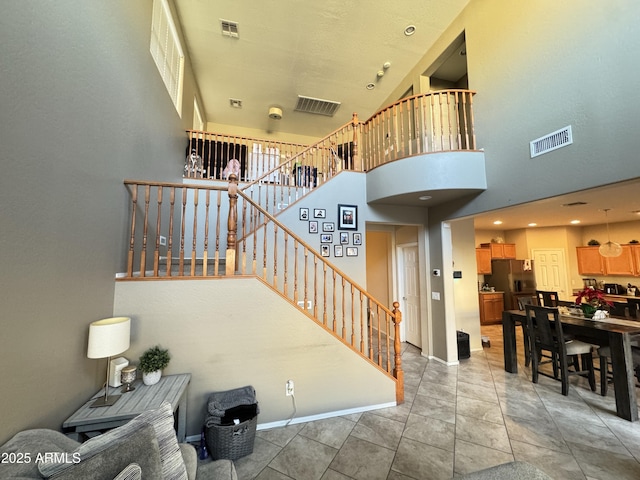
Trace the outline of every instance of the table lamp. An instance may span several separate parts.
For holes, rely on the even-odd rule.
[[[107,375],[105,385],[105,393],[104,397],[97,398],[90,408],[113,405],[121,395],[113,395],[109,398],[109,376],[110,372],[111,356],[120,354],[127,350],[130,345],[130,325],[131,319],[128,317],[114,317],[95,321],[90,324],[87,357],[92,359],[107,358]]]

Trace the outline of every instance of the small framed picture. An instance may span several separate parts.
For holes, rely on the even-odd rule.
[[[351,256],[353,257],[358,256],[358,248],[356,247],[347,247],[346,250],[346,256]]]
[[[324,257],[329,257],[330,255],[330,245],[326,244],[322,244],[321,247],[321,256]]]
[[[325,232],[334,232],[335,226],[334,222],[323,222],[322,226],[322,230]]]
[[[318,222],[316,221],[309,221],[309,233],[318,233]]]
[[[322,234],[321,235],[321,243],[332,243],[333,241],[333,234],[330,234],[324,233]]]
[[[338,230],[357,230],[357,206],[353,205],[338,204]]]
[[[353,233],[353,244],[356,245],[362,245],[362,238],[361,233]]]
[[[326,210],[324,209],[316,209],[318,208],[314,209],[314,218],[326,218]]]
[[[341,245],[334,245],[334,256],[337,257],[342,257],[343,255],[343,246]]]
[[[309,220],[309,209],[307,208],[300,208],[299,211],[299,219],[303,221],[305,221]]]
[[[348,244],[349,242],[349,236],[348,232],[340,232],[340,243],[343,244]]]

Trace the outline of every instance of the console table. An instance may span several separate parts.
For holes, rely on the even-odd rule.
[[[65,421],[62,426],[65,433],[85,434],[107,430],[123,425],[141,413],[158,408],[165,401],[170,403],[176,416],[176,426],[178,442],[184,442],[186,432],[187,396],[187,387],[191,378],[191,374],[164,375],[157,384],[148,386],[138,379],[134,384],[135,390],[125,393],[121,393],[121,387],[110,387],[109,395],[122,395],[113,406],[92,408],[90,406],[97,397],[104,396],[104,388],[97,393]]]

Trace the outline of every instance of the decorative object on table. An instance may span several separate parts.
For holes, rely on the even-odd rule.
[[[606,300],[603,291],[594,287],[588,286],[578,293],[575,300],[575,304],[581,308],[585,317],[592,318],[596,310],[605,310],[613,304]]]
[[[122,369],[121,374],[121,379],[123,386],[121,392],[124,393],[129,392],[135,390],[135,387],[132,386],[136,379],[137,375],[137,366],[127,366]]]
[[[89,337],[88,342],[87,357],[92,359],[103,358],[107,358],[107,368],[105,386],[105,395],[95,400],[91,407],[111,406],[117,401],[120,396],[116,395],[109,396],[109,384],[111,361],[111,357],[122,353],[128,349],[130,345],[130,327],[131,319],[128,317],[116,317],[99,320],[91,323],[89,327]]]
[[[202,157],[196,153],[196,149],[192,149],[190,154],[186,157],[185,162],[183,175],[186,177],[193,177],[200,176],[203,172],[203,168]]]
[[[590,246],[600,246],[600,242],[598,240],[592,239],[588,241],[587,245]]]
[[[608,241],[599,247],[599,253],[604,257],[619,257],[622,253],[622,248],[619,244],[615,242],[611,242],[610,238],[608,217],[606,222],[607,230]],[[607,214],[610,209],[602,209],[605,213],[605,217],[607,217]]]
[[[168,350],[157,345],[145,351],[140,358],[138,367],[143,375],[143,383],[146,385],[152,385],[157,383],[160,379],[162,374],[162,370],[168,366],[171,357]]]
[[[357,230],[357,225],[358,221],[357,216],[357,206],[353,205],[348,205],[338,204],[338,230]]]
[[[123,368],[129,365],[129,361],[124,357],[119,357],[111,360],[109,386],[114,387],[119,387],[122,385],[121,378],[121,372]]]
[[[640,243],[638,240],[634,239],[632,240],[631,241],[630,239],[629,244],[636,244]]]

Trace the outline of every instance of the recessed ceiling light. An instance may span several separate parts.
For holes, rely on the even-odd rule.
[[[416,30],[416,27],[413,25],[409,25],[404,29],[404,33],[406,36],[410,36],[414,34]]]
[[[580,220],[573,220],[569,222],[572,224],[579,224],[580,222]]]
[[[375,88],[375,84],[374,83],[370,83],[366,85],[366,88],[369,90],[373,90]]]
[[[528,225],[529,227],[533,227],[537,226],[537,223],[529,223]]]
[[[429,200],[433,197],[428,195],[422,195],[424,196],[421,196],[417,199],[424,201]]]
[[[492,223],[495,225],[501,225],[503,222],[499,220],[497,220]]]

